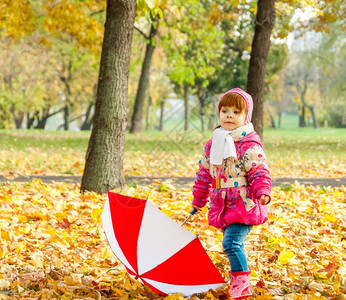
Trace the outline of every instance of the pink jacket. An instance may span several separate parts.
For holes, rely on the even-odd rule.
[[[267,221],[268,217],[267,207],[260,204],[258,200],[262,194],[270,196],[271,188],[271,179],[266,157],[259,137],[253,129],[252,122],[232,131],[231,134],[235,144],[237,155],[237,159],[230,157],[224,160],[224,167],[221,171],[215,166],[209,163],[212,138],[207,142],[203,151],[203,156],[199,163],[199,169],[193,189],[193,205],[200,207],[206,206],[208,195],[210,198],[210,209],[208,215],[209,224],[218,228],[224,228],[233,223],[240,223],[250,225],[257,225],[262,224]],[[221,188],[217,188],[217,177],[221,177]]]

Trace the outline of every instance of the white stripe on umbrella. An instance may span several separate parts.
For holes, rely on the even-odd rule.
[[[138,239],[137,251],[138,265],[138,274],[141,275],[161,264],[196,238],[196,236],[182,227],[177,226],[176,222],[169,218],[164,214],[154,205],[151,202],[147,201],[143,216],[141,227]]]
[[[159,290],[167,294],[173,293],[171,292],[174,291],[174,293],[181,293],[187,296],[191,296],[192,294],[205,292],[209,290],[210,289],[215,289],[220,288],[220,287],[223,283],[204,285],[180,285],[168,284],[148,279],[144,280]]]
[[[116,254],[117,258],[129,269],[135,273],[136,273],[132,266],[130,265],[118,244],[117,240],[114,233],[110,208],[108,196],[108,193],[107,195],[107,199],[105,204],[104,209],[101,215],[102,223],[103,221],[103,226],[105,230],[106,236],[111,248]]]

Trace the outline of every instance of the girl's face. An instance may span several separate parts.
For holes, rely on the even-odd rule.
[[[241,110],[233,106],[228,106],[226,107],[222,106],[220,112],[220,124],[224,129],[229,130],[233,130],[245,124],[246,117],[245,110],[241,111]]]

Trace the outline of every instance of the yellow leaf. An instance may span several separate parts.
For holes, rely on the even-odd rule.
[[[324,217],[324,221],[331,222],[335,222],[336,219],[335,218],[334,214],[330,213],[332,214],[325,214]]]
[[[9,287],[10,287],[11,283],[8,281],[4,279],[0,279],[0,290],[5,289]]]
[[[284,250],[280,252],[278,259],[279,262],[284,265],[284,264],[288,264],[291,258],[293,258],[295,256],[294,252],[293,252],[290,250]]]
[[[64,280],[66,284],[66,285],[71,286],[73,286],[81,284],[81,281],[77,274],[72,274],[68,276],[64,276]]]
[[[168,216],[170,217],[175,213],[173,211],[169,209],[163,209],[165,208],[162,209],[160,210]]]
[[[32,265],[38,268],[43,268],[43,261],[40,259],[36,257],[32,257],[31,260]]]
[[[271,244],[275,245],[279,244],[279,240],[275,237],[274,236],[270,236],[269,238],[268,236],[267,242]]]
[[[100,214],[102,213],[102,209],[101,208],[99,209],[96,208],[92,210],[92,216],[91,214],[92,220],[96,223],[101,223],[101,219]]]
[[[218,298],[216,298],[213,294],[209,292],[210,293],[207,293],[208,300],[209,299],[215,300],[213,299],[218,300]]]
[[[128,293],[123,291],[124,290],[119,289],[115,289],[115,292],[118,297],[121,297],[121,299],[128,299],[129,295]]]
[[[60,259],[55,263],[55,267],[60,268],[62,267],[62,261]]]
[[[258,277],[258,275],[255,270],[251,270],[250,276],[253,277]]]
[[[171,295],[170,295],[164,298],[164,300],[183,300],[184,298],[185,297],[181,294],[176,293]]]
[[[123,287],[127,290],[130,290],[132,288],[132,284],[131,284],[130,280],[126,280],[124,284],[123,283]]]
[[[43,299],[52,299],[54,296],[54,291],[49,289],[44,288],[44,290],[43,288],[41,292],[42,298]]]
[[[13,239],[12,233],[11,235],[10,232],[6,231],[1,231],[0,237],[2,237],[0,238],[6,241],[12,241]]]
[[[273,299],[273,296],[272,295],[262,294],[264,295],[260,295],[255,298],[257,300],[269,300]]]

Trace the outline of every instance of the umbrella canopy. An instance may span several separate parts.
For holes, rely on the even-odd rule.
[[[151,288],[153,291],[167,294],[172,293],[182,293],[188,296],[197,293],[217,288],[225,282],[205,251],[198,237],[179,225],[167,216],[149,201],[108,192],[107,200],[101,217],[106,235],[111,248],[116,256],[125,266],[129,274]]]

